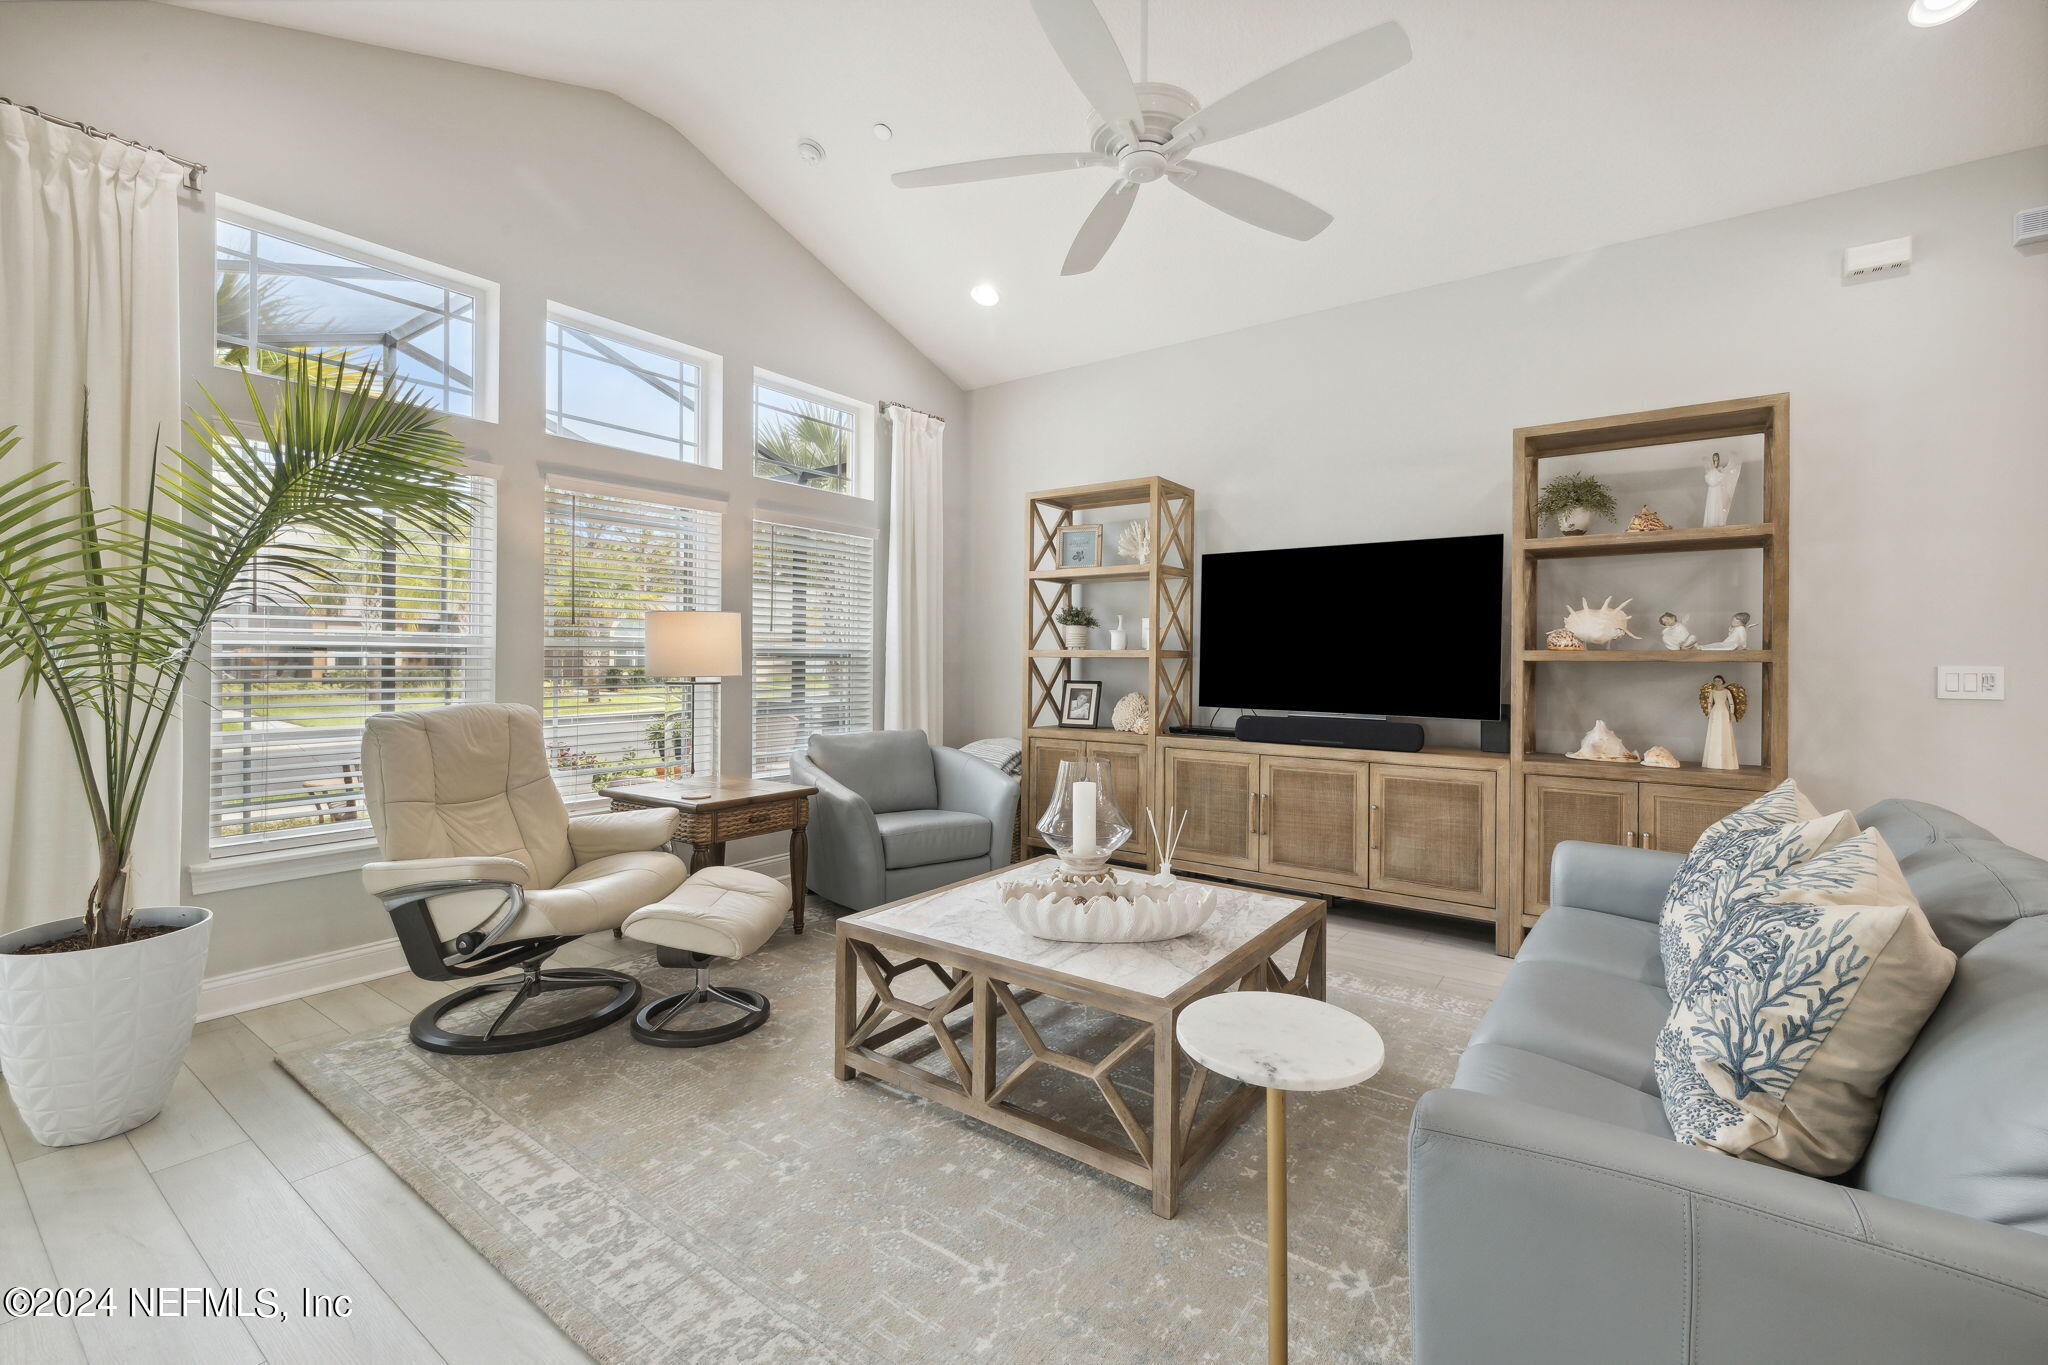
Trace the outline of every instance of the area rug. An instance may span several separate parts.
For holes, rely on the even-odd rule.
[[[1161,1220],[1136,1188],[871,1080],[836,1081],[831,1072],[833,945],[829,921],[720,972],[722,982],[763,990],[774,1004],[769,1024],[737,1041],[691,1051],[638,1045],[622,1025],[552,1048],[497,1057],[451,1057],[416,1050],[399,1027],[287,1056],[283,1066],[599,1362],[844,1362],[867,1365],[936,1361],[1241,1362],[1264,1354],[1264,1128],[1257,1110],[1187,1186],[1178,1218]],[[1329,995],[1377,1025],[1389,1055],[1377,1078],[1352,1090],[1290,1097],[1292,1351],[1301,1361],[1402,1362],[1410,1358],[1405,1237],[1406,1136],[1412,1107],[1423,1091],[1445,1083],[1482,1006],[1470,999],[1371,975],[1330,973]],[[1050,1044],[1083,1056],[1130,1030],[1107,1016],[1041,999],[1031,1008]],[[1115,1132],[1101,1097],[1054,1074],[1023,1100]],[[680,986],[685,974],[657,968],[650,956],[621,962],[656,993]],[[913,1062],[926,1044],[900,1044]]]

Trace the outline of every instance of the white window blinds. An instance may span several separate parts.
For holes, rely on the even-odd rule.
[[[625,494],[550,479],[546,492],[544,566],[546,609],[544,708],[551,766],[566,797],[574,801],[618,780],[717,771],[717,688],[646,676],[643,615],[650,610],[718,610],[720,603],[720,514],[715,510],[651,494]]]
[[[363,801],[360,754],[363,724],[370,715],[490,698],[493,692],[494,494],[489,480],[472,479],[479,508],[464,534],[430,541],[394,539],[352,551],[303,606],[264,594],[262,560],[243,581],[234,605],[216,617],[212,632],[209,830],[213,858],[365,839],[371,832]]]
[[[875,541],[867,535],[758,520],[754,524],[752,603],[753,639],[753,766],[756,777],[786,775],[790,753],[799,741],[820,730],[869,728],[873,723],[873,667],[875,624]]]

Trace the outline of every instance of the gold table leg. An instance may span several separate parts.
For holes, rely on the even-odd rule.
[[[1269,1087],[1266,1092],[1268,1182],[1267,1201],[1268,1227],[1268,1294],[1269,1300],[1268,1365],[1285,1365],[1288,1355],[1287,1220],[1285,1102],[1285,1090]]]

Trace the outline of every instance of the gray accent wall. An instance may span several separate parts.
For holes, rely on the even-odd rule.
[[[1825,808],[1860,807],[1894,794],[1946,805],[2035,852],[2048,844],[2048,272],[2048,247],[2013,248],[2012,214],[2048,201],[2048,148],[2037,148],[1696,228],[975,391],[972,525],[980,528],[953,606],[954,670],[979,684],[949,720],[954,740],[1018,731],[1024,494],[1034,489],[1161,473],[1197,491],[1199,549],[1215,551],[1506,531],[1514,427],[1789,390],[1794,454],[1792,771]],[[1542,746],[1559,751],[1602,716],[1635,748],[1659,743],[1697,759],[1703,732],[1695,691],[1711,668],[1587,669],[1537,718]],[[1636,631],[1654,645],[1659,610],[1690,612],[1701,639],[1719,639],[1731,610],[1757,610],[1756,560],[1688,555],[1572,564],[1570,595],[1635,597]],[[1427,583],[1303,585],[1326,601],[1330,635],[1385,640],[1400,668],[1425,666],[1432,637],[1471,627],[1468,604],[1438,598]],[[1698,524],[1698,475],[1672,454],[1640,465],[1622,516],[1647,499],[1674,525]],[[2004,664],[2009,699],[1998,703],[1935,700],[1936,664]],[[1842,248],[1912,234],[1917,258],[1906,272],[1844,283]],[[1267,652],[1276,673],[1321,667],[1317,640],[1266,639],[1250,621],[1232,647]],[[1246,231],[1243,268],[1296,247]],[[1104,706],[1143,680],[1106,664]],[[1475,743],[1472,724],[1431,724],[1436,743]],[[1756,717],[1738,730],[1754,755]]]
[[[0,3],[0,93],[209,164],[205,199],[186,196],[184,342],[188,399],[200,383],[225,396],[239,391],[239,377],[212,364],[211,194],[222,194],[496,282],[502,290],[499,421],[449,420],[474,457],[500,470],[499,697],[537,703],[540,689],[540,519],[542,470],[669,487],[725,501],[725,608],[746,610],[751,517],[783,511],[877,526],[880,507],[751,477],[750,378],[756,366],[868,401],[900,401],[947,418],[952,497],[965,494],[966,406],[960,390],[669,126],[605,93],[203,13],[145,3]],[[544,434],[543,310],[552,300],[715,352],[724,357],[724,469],[707,471]],[[239,972],[390,938],[388,922],[351,871],[197,894],[217,915],[209,975]],[[188,727],[187,858],[203,859],[204,707],[193,707]],[[727,683],[722,710],[725,770],[747,770],[748,696],[744,684]],[[779,842],[734,845],[734,862],[776,854]]]

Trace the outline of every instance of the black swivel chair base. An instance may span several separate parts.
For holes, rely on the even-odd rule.
[[[540,959],[522,963],[523,973],[517,977],[490,981],[463,989],[433,1004],[413,1019],[409,1031],[412,1042],[425,1050],[463,1055],[507,1053],[547,1046],[591,1033],[630,1015],[640,999],[640,982],[621,972],[585,967],[542,968]],[[538,995],[554,991],[604,989],[611,992],[611,998],[596,1008],[564,1022],[530,1030],[504,1031],[504,1027],[520,1007]],[[456,1032],[442,1027],[440,1020],[455,1009],[491,994],[510,991],[513,997],[481,1033]]]
[[[714,959],[707,955],[662,947],[656,954],[661,965],[694,967],[697,977],[691,988],[659,997],[641,1008],[633,1017],[630,1030],[637,1041],[663,1047],[700,1047],[736,1039],[762,1026],[770,1016],[770,1003],[764,994],[750,989],[710,985],[706,979],[709,966]],[[693,1029],[666,1027],[675,1019],[697,1005],[720,1003],[743,1011],[738,1017],[717,1025]]]

